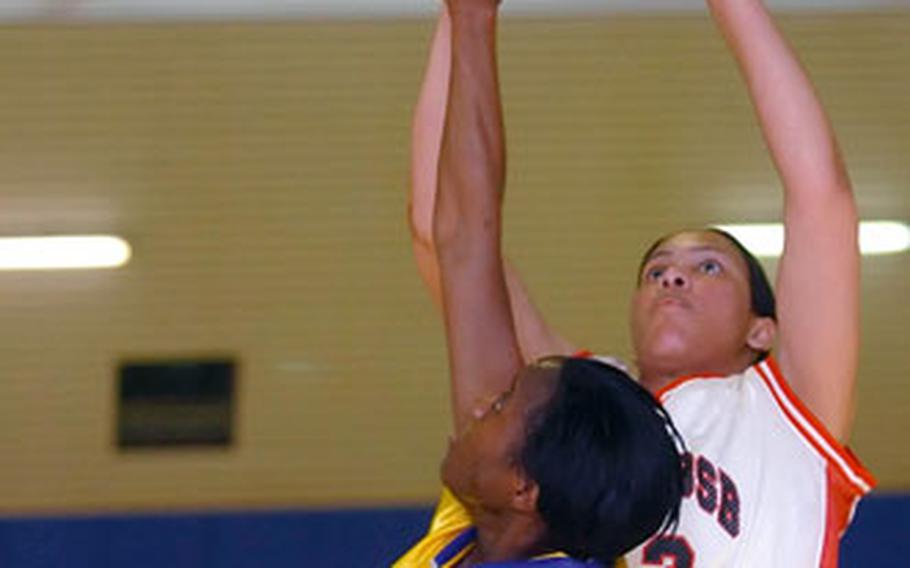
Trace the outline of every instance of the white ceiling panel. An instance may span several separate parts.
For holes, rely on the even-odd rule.
[[[221,19],[331,18],[410,17],[432,14],[440,0],[1,0],[0,5],[0,20],[8,21],[55,20],[71,21]],[[507,0],[505,6],[506,13],[532,15],[575,15],[592,13],[613,12],[698,11],[704,10],[703,0]],[[768,0],[773,9],[870,10],[901,8],[910,9],[910,0]]]

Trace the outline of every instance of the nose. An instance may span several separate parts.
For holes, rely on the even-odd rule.
[[[688,287],[689,281],[684,273],[674,267],[667,267],[662,275],[660,283],[662,288],[667,289],[683,289]]]

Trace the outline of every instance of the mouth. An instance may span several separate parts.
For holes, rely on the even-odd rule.
[[[675,307],[685,309],[691,309],[692,307],[690,302],[677,296],[666,295],[657,299],[656,304],[657,307]]]

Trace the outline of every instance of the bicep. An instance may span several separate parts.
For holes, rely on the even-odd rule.
[[[532,300],[526,286],[514,266],[506,260],[504,264],[504,271],[518,340],[524,363],[530,363],[548,355],[571,355],[579,349],[549,326],[543,315]]]
[[[777,357],[783,371],[794,390],[833,435],[841,439],[847,438],[852,417],[859,348],[859,263],[857,216],[851,192],[847,189],[832,191],[802,203],[788,203],[785,212],[786,241],[784,254],[780,263],[777,284],[779,324]]]
[[[505,260],[503,264],[509,300],[516,334],[523,362],[528,364],[548,355],[571,355],[579,351],[579,348],[551,327],[533,301],[520,275],[509,261]],[[442,290],[440,270],[435,248],[432,243],[415,237],[412,241],[414,256],[422,280],[435,306],[442,311]]]
[[[437,308],[442,309],[442,295],[440,270],[435,248],[433,241],[423,237],[417,233],[412,224],[412,236],[411,240],[414,257],[421,279],[430,296],[433,303]]]

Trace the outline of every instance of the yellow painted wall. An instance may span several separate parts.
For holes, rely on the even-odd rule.
[[[370,504],[431,501],[437,490],[436,472],[448,426],[445,359],[440,327],[412,266],[404,215],[409,118],[432,25],[428,20],[378,23],[294,23],[0,28],[0,235],[109,231],[126,236],[134,246],[134,260],[122,271],[0,274],[0,512],[235,506]],[[774,219],[779,211],[776,181],[731,61],[708,21],[701,16],[504,22],[501,48],[510,148],[507,245],[546,313],[573,339],[598,351],[628,353],[624,314],[638,256],[655,236],[683,225]],[[811,68],[841,135],[865,218],[910,218],[910,13],[901,13],[788,17],[785,26]],[[115,366],[128,357],[234,354],[241,364],[237,443],[228,451],[116,452],[114,444]],[[864,260],[864,347],[854,447],[889,489],[910,488],[910,454],[899,436],[910,428],[908,339],[910,254]]]

